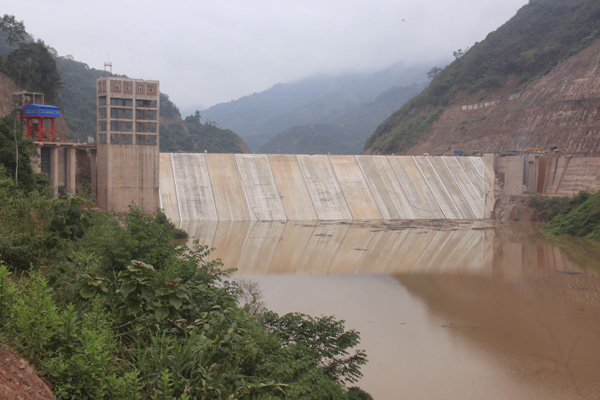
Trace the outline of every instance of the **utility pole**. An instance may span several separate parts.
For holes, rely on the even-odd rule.
[[[17,113],[18,107],[14,97],[13,95],[13,109],[14,117],[13,122],[14,122],[13,126],[13,130],[15,142],[15,154],[16,152],[15,160],[16,164],[15,173],[15,185],[18,185],[18,181],[19,159],[19,150],[18,146],[17,127]]]

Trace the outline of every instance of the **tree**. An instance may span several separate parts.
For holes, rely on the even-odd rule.
[[[267,329],[276,332],[282,341],[282,346],[301,346],[309,349],[316,359],[316,365],[327,377],[339,383],[347,382],[354,383],[363,375],[360,371],[361,366],[366,364],[367,360],[366,353],[362,350],[355,350],[354,354],[350,354],[350,350],[360,343],[360,334],[354,330],[344,330],[344,320],[337,321],[333,316],[314,317],[300,313],[289,313],[281,317],[273,312],[267,312],[262,315],[263,323]]]
[[[14,116],[8,116],[0,119],[0,166],[4,166],[13,178],[16,176],[18,180],[13,183],[28,191],[42,189],[47,185],[48,181],[44,174],[37,174],[33,172],[31,165],[31,158],[35,151],[33,143],[30,139],[24,138],[21,130],[13,131],[20,123],[15,124]]]
[[[436,66],[435,66],[428,71],[427,74],[428,79],[431,80],[435,78],[442,70],[442,69]]]
[[[14,16],[6,14],[0,19],[0,28],[7,36],[6,42],[8,43],[9,47],[9,51],[12,51],[13,45],[20,42],[24,40],[27,35],[23,21],[17,21]]]
[[[465,52],[461,49],[459,49],[453,52],[453,57],[454,55],[455,59],[457,59],[463,56]]]
[[[348,389],[348,399],[351,400],[373,400],[373,397],[368,393],[361,389],[357,387],[353,387]]]
[[[49,49],[42,40],[36,42],[23,44],[17,49],[13,51],[7,56],[4,67],[5,73],[15,81],[18,85],[23,87],[30,91],[36,91],[44,93],[47,103],[51,104],[56,102],[58,98],[58,91],[61,86],[61,78],[54,59]]]
[[[173,119],[180,118],[180,111],[176,105],[171,101],[168,95],[161,92],[160,95],[160,109],[161,117],[169,119]]]

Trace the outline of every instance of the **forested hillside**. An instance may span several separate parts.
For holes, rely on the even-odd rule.
[[[423,89],[426,85],[418,84],[404,86],[396,86],[380,94],[374,101],[365,103],[342,113],[332,115],[313,124],[292,127],[278,134],[272,138],[260,148],[259,153],[319,154],[360,154],[366,140],[379,123],[384,120],[395,110]]]
[[[167,95],[161,93],[161,135],[160,152],[184,152],[195,153],[207,151],[213,153],[248,153],[250,152],[245,142],[236,134],[232,130],[221,129],[209,122],[202,124],[200,120],[200,114],[198,111],[182,120],[178,109],[170,100]]]
[[[63,84],[59,91],[59,104],[69,127],[72,139],[82,142],[87,142],[89,137],[95,140],[96,134],[96,80],[105,75],[104,71],[92,68],[86,64],[75,60],[71,55],[64,57],[56,57],[56,63],[62,79]]]
[[[561,63],[592,45],[600,36],[600,3],[596,0],[531,0],[527,5],[523,6],[511,20],[463,53],[457,52],[455,61],[437,73],[427,89],[410,101],[379,126],[366,143],[365,151],[370,153],[415,152],[430,148],[438,152],[448,151],[461,146],[471,138],[473,134],[479,133],[477,140],[481,151],[502,150],[502,143],[492,146],[482,131],[484,122],[486,129],[497,128],[495,136],[507,134],[506,140],[499,139],[505,146],[512,147],[532,141],[538,130],[551,129],[552,125],[533,125],[525,119],[551,120],[559,112],[578,112],[574,109],[564,110],[547,108],[554,102],[563,102],[568,100],[583,101],[596,96],[595,92],[579,93],[580,98],[561,97],[559,88],[549,89],[548,85],[541,89],[542,79]],[[462,110],[479,110],[475,113],[449,116],[452,107]],[[545,98],[542,91],[555,90],[555,99]],[[536,138],[532,146],[548,144],[543,138]],[[568,73],[563,71],[561,77],[564,81],[554,83],[567,85]],[[509,116],[517,109],[524,112],[516,119]],[[579,77],[589,79],[594,72],[593,68]],[[536,108],[537,112],[525,114],[525,108]],[[502,124],[513,121],[513,125],[502,130]],[[506,107],[507,102],[520,98],[520,101]],[[511,135],[517,129],[523,140]],[[591,55],[584,62],[594,62]],[[531,97],[536,97],[540,101],[532,102]],[[503,114],[495,117],[494,112]],[[571,79],[569,85],[576,85]],[[523,123],[514,124],[517,120]]]
[[[269,145],[263,149],[259,148],[278,134],[293,128],[302,130],[301,126],[320,125],[324,128],[326,124],[332,126],[332,130],[328,132],[323,131],[325,137],[334,137],[337,130],[342,129],[353,137],[357,136],[356,131],[361,131],[365,125],[369,127],[362,135],[370,135],[375,126],[401,105],[406,99],[400,103],[392,96],[377,98],[384,92],[396,86],[408,86],[408,92],[414,88],[413,83],[426,81],[426,68],[407,68],[400,64],[376,73],[349,74],[338,76],[315,76],[292,83],[278,84],[263,92],[253,94],[231,102],[216,105],[202,112],[203,117],[215,122],[218,126],[232,129],[242,137],[254,152],[274,147]],[[345,118],[360,115],[361,127],[345,124]],[[327,152],[339,151],[334,147],[327,147],[323,142],[322,151]],[[362,112],[367,111],[370,106],[374,115]],[[362,142],[357,148],[362,149]],[[355,131],[347,131],[349,127]],[[340,139],[330,143],[338,143]],[[287,153],[291,150],[281,150]],[[373,123],[373,119],[379,119]]]

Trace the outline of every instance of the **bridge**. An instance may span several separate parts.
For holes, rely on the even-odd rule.
[[[432,219],[465,220],[478,220],[490,217],[494,201],[494,170],[482,157],[424,156],[316,155],[160,153],[160,206],[171,220],[180,222],[199,221],[309,221],[423,220]]]

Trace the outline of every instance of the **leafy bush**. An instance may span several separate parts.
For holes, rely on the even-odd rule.
[[[316,318],[300,313],[290,313],[280,317],[275,312],[267,312],[262,315],[263,322],[267,328],[276,333],[281,340],[283,346],[298,346],[311,350],[308,352],[315,357],[315,365],[327,376],[334,381],[341,383],[345,381],[352,383],[357,381],[362,375],[359,368],[367,362],[366,353],[361,350],[355,350],[353,355],[348,351],[359,343],[359,334],[353,330],[345,331],[344,326],[344,321],[338,321],[330,316]]]
[[[22,291],[15,297],[15,301],[11,309],[11,314],[9,324],[11,335],[10,340],[21,353],[29,360],[33,362],[39,362],[45,353],[49,351],[48,347],[56,335],[59,324],[59,311],[52,297],[52,290],[47,281],[41,274],[35,273],[25,281]]]
[[[530,207],[532,207],[539,211],[544,218],[544,220],[548,221],[552,219],[560,213],[567,207],[571,200],[567,197],[558,197],[540,196],[537,194],[530,195],[528,203]]]
[[[14,279],[9,271],[13,264],[0,264],[0,333],[3,339],[32,361],[52,382],[56,399],[120,399],[267,398],[346,399],[349,395],[342,382],[355,382],[367,358],[363,351],[348,351],[358,343],[359,335],[331,317],[313,318],[299,313],[281,317],[267,311],[253,316],[239,303],[240,289],[230,278],[230,271],[224,269],[220,260],[209,261],[210,249],[195,242],[190,247],[172,243],[174,227],[161,213],[151,216],[134,207],[126,215],[115,217],[98,211],[80,215],[71,203],[39,198],[48,203],[42,231],[63,245],[63,251],[47,254],[42,265],[36,265],[41,259],[29,258],[33,265]],[[4,216],[17,215],[24,202],[33,198],[21,193],[6,191],[7,207],[1,211]],[[140,261],[124,261],[133,256],[140,256]]]
[[[6,324],[11,313],[11,310],[14,303],[14,299],[17,291],[16,286],[10,279],[11,272],[8,269],[4,264],[0,263],[0,329]]]
[[[68,305],[61,315],[61,321],[54,339],[53,347],[57,350],[48,355],[43,365],[54,383],[54,394],[57,399],[100,399],[105,397],[110,390],[108,375],[115,369],[116,358],[113,352],[114,342],[109,318],[100,301],[95,300],[85,312],[78,312],[72,304]]]
[[[357,387],[353,387],[348,390],[348,400],[373,400],[373,397],[369,394],[361,389]]]
[[[567,207],[547,224],[541,232],[558,235],[567,235],[583,237],[594,240],[600,240],[600,192],[595,194],[581,193],[573,199]]]

